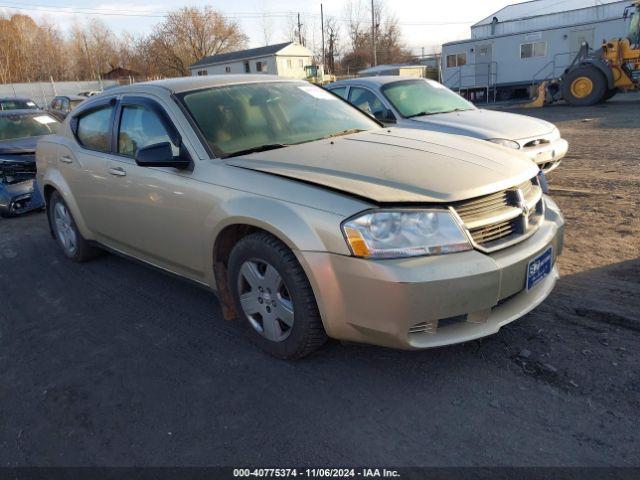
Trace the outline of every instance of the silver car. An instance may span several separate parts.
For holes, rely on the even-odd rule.
[[[333,83],[326,88],[386,124],[407,128],[414,128],[468,136],[490,141],[506,147],[521,150],[546,173],[558,167],[562,158],[567,154],[568,142],[561,138],[559,130],[551,123],[528,116],[478,108],[441,84],[433,80],[392,76],[376,76],[345,80]]]

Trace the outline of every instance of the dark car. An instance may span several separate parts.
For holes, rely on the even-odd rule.
[[[36,103],[32,100],[28,98],[20,97],[0,97],[0,111],[11,110],[20,110],[37,109],[39,108]]]
[[[59,122],[54,118],[42,110],[13,110],[11,111],[0,111],[0,216],[8,217],[44,208],[44,202],[35,184],[36,165],[35,160],[35,153],[37,141],[42,137],[56,132]]]
[[[48,109],[47,109],[49,113],[60,121],[64,120],[68,114],[87,98],[79,95],[64,95],[54,97]]]

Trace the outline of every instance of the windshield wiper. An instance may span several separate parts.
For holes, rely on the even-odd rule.
[[[421,112],[407,116],[406,118],[411,118],[415,117],[428,115],[432,115],[436,113],[441,113],[439,112],[429,112],[423,111]]]
[[[262,152],[286,147],[290,145],[278,143],[272,144],[267,144],[254,147],[233,152],[223,157],[226,158],[240,156],[252,153]]]
[[[405,117],[407,118],[411,118],[421,116],[430,115],[443,114],[456,112],[465,111],[466,111],[470,109],[454,108],[456,109],[446,111],[430,112],[421,112]]]
[[[347,129],[322,137],[323,139],[336,137],[341,136],[358,133],[361,132],[365,131],[364,129],[354,128],[350,128],[352,129]]]

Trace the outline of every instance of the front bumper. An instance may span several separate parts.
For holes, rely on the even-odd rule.
[[[568,142],[561,138],[548,143],[542,144],[536,147],[525,148],[521,150],[524,153],[539,166],[542,171],[546,174],[557,168],[567,153],[568,149]]]
[[[44,202],[36,185],[36,180],[27,180],[14,184],[4,184],[0,183],[0,216],[5,217],[10,217],[19,215],[44,208]]]
[[[439,256],[375,261],[320,252],[298,252],[299,259],[309,276],[328,335],[334,338],[404,349],[419,349],[463,342],[495,333],[504,325],[522,316],[540,304],[551,292],[558,277],[555,261],[563,246],[564,220],[554,203],[548,201],[544,221],[535,234],[518,244],[488,255],[477,251],[471,251]],[[525,290],[526,272],[528,261],[549,246],[553,246],[554,268],[545,280],[528,291]]]

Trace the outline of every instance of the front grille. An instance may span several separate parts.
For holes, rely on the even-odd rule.
[[[462,202],[458,202],[452,206],[464,224],[477,247],[485,251],[493,251],[507,246],[527,237],[536,230],[543,215],[542,190],[538,183],[536,177],[506,190]]]

